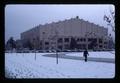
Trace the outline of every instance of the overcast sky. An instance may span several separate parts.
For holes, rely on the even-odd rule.
[[[103,19],[104,14],[110,14],[110,9],[113,10],[114,10],[114,6],[110,4],[98,5],[90,5],[84,4],[80,5],[72,4],[68,5],[58,4],[55,5],[51,4],[47,5],[49,4],[31,5],[20,5],[16,4],[18,5],[6,5],[5,10],[5,41],[7,41],[11,36],[14,37],[15,41],[16,39],[20,39],[20,33],[21,33],[32,28],[37,25],[42,24],[54,22],[61,20],[61,21],[66,19],[75,18],[77,16],[79,16],[79,18],[92,22],[101,26],[108,27],[106,23]],[[109,27],[109,32],[113,34],[110,28]]]

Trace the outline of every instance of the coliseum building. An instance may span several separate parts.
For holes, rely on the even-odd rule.
[[[103,27],[104,26],[100,26],[93,23],[91,23],[82,19],[80,19],[77,15],[77,17],[69,19],[62,21],[54,22],[47,24],[43,25],[39,25],[29,30],[22,33],[21,34],[21,39],[23,42],[24,43],[28,41],[29,41],[33,44],[36,49],[45,50],[49,50],[56,49],[56,48],[63,51],[64,50],[68,50],[70,49],[70,45],[72,38],[74,38],[77,44],[77,48],[75,48],[81,50],[85,48],[86,48],[90,50],[92,49],[91,44],[92,41],[95,40],[93,41],[97,44],[96,45],[95,49],[107,49],[108,47],[108,29]]]

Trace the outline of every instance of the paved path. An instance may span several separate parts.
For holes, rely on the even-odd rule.
[[[111,63],[115,63],[115,59],[107,58],[98,58],[92,57],[88,57],[88,61],[102,62]],[[72,56],[67,55],[63,54],[58,54],[58,57],[61,58],[67,59],[80,60],[84,60],[84,57]],[[47,55],[43,55],[43,56],[56,58],[56,54],[45,54]]]

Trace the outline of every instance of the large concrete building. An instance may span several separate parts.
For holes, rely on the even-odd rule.
[[[104,26],[100,26],[93,23],[91,23],[82,19],[80,19],[77,15],[77,17],[69,19],[62,21],[54,22],[47,24],[43,25],[39,25],[29,30],[22,33],[21,34],[21,39],[23,42],[24,43],[27,41],[29,41],[33,44],[36,49],[47,50],[57,49],[62,50],[66,50],[70,49],[71,38],[74,38],[76,41],[77,45],[77,49],[79,49],[81,50],[85,48],[90,49],[92,49],[91,45],[90,45],[93,40],[95,41],[96,45],[95,49],[107,49],[108,47],[108,29],[103,27]]]

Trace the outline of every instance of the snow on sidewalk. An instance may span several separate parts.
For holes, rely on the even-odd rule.
[[[114,64],[115,63],[115,59],[110,58],[106,58],[96,57],[98,58],[94,57],[88,57],[88,61],[100,62],[113,63]],[[59,58],[67,59],[78,60],[84,60],[86,58],[79,56],[70,56],[72,55],[68,56],[70,55],[60,54],[59,52],[58,57]],[[43,55],[43,56],[56,58],[56,54],[45,54],[47,55]]]
[[[103,58],[110,58],[115,59],[115,54],[113,50],[112,53],[108,51],[104,52],[89,52],[88,50],[89,56],[88,57]],[[72,56],[79,56],[83,57],[83,52],[73,52],[69,53],[65,54],[65,55]]]

